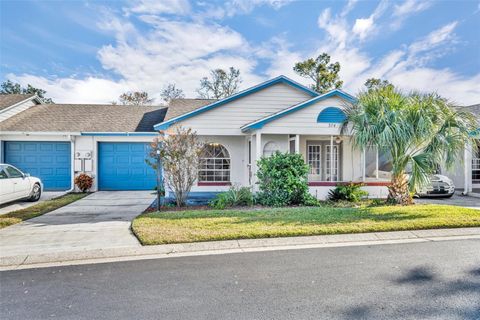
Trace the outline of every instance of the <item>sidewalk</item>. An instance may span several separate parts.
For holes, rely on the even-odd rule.
[[[0,270],[8,270],[68,265],[102,263],[122,261],[188,256],[265,251],[347,246],[356,246],[401,243],[471,239],[480,239],[480,228],[457,228],[453,229],[437,229],[350,234],[276,238],[233,240],[161,245],[88,250],[83,250],[45,254],[5,256],[0,252]]]

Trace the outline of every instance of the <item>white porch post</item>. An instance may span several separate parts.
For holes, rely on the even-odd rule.
[[[255,151],[256,149],[255,156],[255,162],[254,162],[252,175],[253,175],[252,179],[253,183],[253,190],[256,191],[258,190],[256,183],[258,181],[257,176],[257,169],[258,171],[257,161],[261,159],[262,153],[261,133],[257,132],[255,136],[256,140],[255,141]]]
[[[334,161],[334,152],[333,147],[334,149],[334,140],[333,135],[330,135],[330,153],[329,155],[330,159],[329,158],[330,166],[330,174],[329,181],[333,181],[333,177]]]
[[[300,153],[300,135],[298,134],[296,135],[295,136],[295,153]]]
[[[472,192],[472,186],[471,182],[472,176],[472,169],[471,171],[472,165],[472,157],[470,157],[470,155],[473,150],[470,144],[465,145],[464,154],[464,189],[463,194],[466,195],[471,192]]]

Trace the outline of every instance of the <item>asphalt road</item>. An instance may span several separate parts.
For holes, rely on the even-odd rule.
[[[480,319],[480,239],[436,242],[264,252],[175,258],[0,272],[1,288],[0,319],[196,319],[441,319]]]

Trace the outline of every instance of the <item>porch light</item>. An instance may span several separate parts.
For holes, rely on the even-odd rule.
[[[340,136],[336,136],[335,141],[336,144],[338,144],[342,141],[341,140]]]

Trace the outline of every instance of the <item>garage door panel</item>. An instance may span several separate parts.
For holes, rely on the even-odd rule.
[[[6,141],[4,158],[6,163],[14,165],[23,171],[33,176],[39,177],[43,182],[45,190],[66,190],[71,188],[71,173],[70,142],[44,142]]]
[[[145,161],[150,149],[149,143],[105,142],[99,142],[98,149],[99,190],[152,190],[156,185],[156,173]]]

